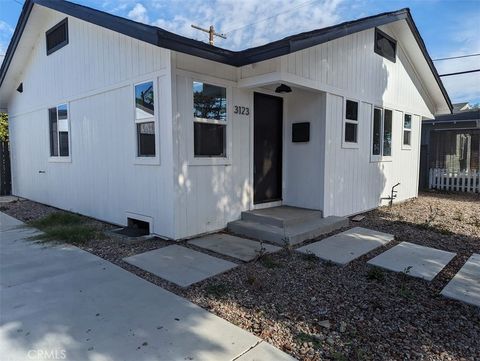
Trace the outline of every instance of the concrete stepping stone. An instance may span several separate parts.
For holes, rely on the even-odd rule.
[[[213,234],[188,241],[188,243],[214,252],[232,257],[244,261],[249,261],[260,255],[260,252],[269,253],[275,252],[281,250],[281,248],[276,246],[271,245],[252,240],[226,234]]]
[[[443,296],[461,301],[473,305],[480,307],[480,254],[473,254],[467,261],[463,267],[460,270],[441,292]]]
[[[172,245],[166,247],[136,255],[122,259],[130,264],[134,265],[157,276],[174,283],[182,287],[186,287],[193,284],[231,269],[237,266],[237,264],[227,261],[184,247],[176,245]]]
[[[455,253],[444,251],[407,242],[403,242],[367,262],[370,264],[393,271],[400,272],[405,272],[409,268],[407,274],[411,276],[421,278],[430,281],[455,257]]]
[[[377,248],[386,244],[395,238],[393,235],[372,230],[360,227],[356,227],[349,230],[299,248],[296,250],[305,253],[312,253],[321,259],[330,261],[341,265],[345,265],[357,258]]]

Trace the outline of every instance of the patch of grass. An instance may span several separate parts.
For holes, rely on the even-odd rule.
[[[228,285],[220,283],[216,284],[214,284],[208,285],[205,289],[207,295],[212,296],[218,298],[224,297],[229,292],[230,288]]]
[[[380,281],[380,282],[384,281],[385,277],[385,275],[383,271],[378,267],[372,267],[368,270],[367,275],[367,279],[370,280]]]
[[[267,268],[272,269],[281,267],[280,263],[275,260],[269,255],[265,255],[261,257],[260,256],[259,260],[262,265]]]
[[[322,347],[322,344],[321,340],[313,335],[308,334],[303,332],[301,332],[295,336],[296,341],[299,343],[309,343],[311,342],[313,347],[318,349]]]
[[[72,244],[81,244],[91,240],[102,236],[101,232],[91,225],[87,224],[86,218],[75,214],[60,212],[55,212],[37,220],[32,221],[28,223],[29,225],[39,229],[44,233],[33,238],[42,241],[63,241]]]

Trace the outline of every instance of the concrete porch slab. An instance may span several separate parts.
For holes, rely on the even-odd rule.
[[[166,247],[125,258],[124,261],[176,284],[182,287],[186,287],[192,284],[203,280],[231,269],[237,266],[237,264],[230,262],[198,252],[188,248],[176,245],[172,245]]]
[[[379,255],[367,263],[393,271],[399,272],[403,272],[409,267],[408,275],[424,279],[430,281],[455,257],[455,253],[440,250],[407,242],[403,242]]]
[[[322,240],[299,248],[296,250],[305,253],[312,253],[321,259],[330,261],[341,265],[345,265],[357,258],[377,248],[386,244],[395,238],[393,235],[372,230],[360,227],[356,227]]]
[[[279,247],[247,239],[226,234],[213,234],[188,241],[188,243],[198,247],[210,250],[214,252],[232,257],[247,262],[253,259],[259,255],[263,246],[263,252],[268,253],[279,251],[281,248]]]
[[[449,283],[445,287],[441,292],[443,296],[454,299],[476,306],[480,307],[480,254],[473,254],[467,261],[465,264]]]

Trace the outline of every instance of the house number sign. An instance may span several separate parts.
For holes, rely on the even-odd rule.
[[[242,106],[234,105],[234,114],[244,115],[248,116],[250,112],[249,113],[249,108],[247,107]]]

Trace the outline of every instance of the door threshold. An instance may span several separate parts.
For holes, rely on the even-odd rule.
[[[263,203],[254,204],[252,208],[253,210],[258,209],[262,209],[275,207],[280,206],[283,204],[282,200],[278,200],[280,201],[267,202]]]

